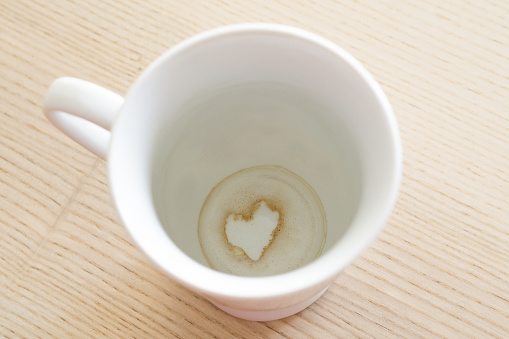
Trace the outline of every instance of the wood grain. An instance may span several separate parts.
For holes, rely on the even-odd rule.
[[[131,1],[127,2],[10,0],[0,2],[0,230],[0,336],[9,338],[56,337],[77,337],[274,338],[329,337],[394,338],[509,338],[509,141],[509,61],[509,3],[502,1],[365,1],[347,2],[325,1]],[[106,165],[55,130],[44,118],[40,108],[47,87],[57,76],[70,75],[95,82],[124,94],[139,73],[157,56],[181,40],[207,29],[233,23],[258,21],[283,23],[307,29],[336,42],[365,64],[385,89],[399,122],[404,150],[404,176],[400,195],[391,219],[375,243],[337,278],[327,293],[309,308],[292,317],[272,322],[247,322],[227,315],[157,271],[131,242],[116,216],[107,186]]]

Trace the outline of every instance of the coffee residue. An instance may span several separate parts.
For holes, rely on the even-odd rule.
[[[309,184],[296,174],[280,166],[265,165],[248,168],[234,173],[221,180],[211,191],[203,204],[198,223],[198,237],[204,256],[211,268],[228,273],[246,276],[260,276],[280,273],[295,269],[313,260],[320,255],[324,245],[327,231],[325,213],[319,197]],[[234,233],[228,234],[229,222]],[[257,217],[257,212],[262,208],[262,214]],[[263,218],[257,221],[258,217]]]
[[[236,255],[243,255],[253,261],[259,261],[265,252],[275,240],[276,236],[280,231],[284,224],[284,213],[282,212],[281,203],[268,202],[269,199],[259,199],[249,206],[249,209],[243,213],[235,213],[237,212],[228,213],[224,219],[224,235],[227,243],[229,244]],[[262,207],[266,207],[271,212],[277,214],[277,221],[274,227],[269,226],[269,230],[261,229],[254,229],[256,221],[254,220]],[[233,236],[240,236],[232,230],[235,226],[231,226],[236,222],[245,224],[247,228],[248,224],[252,228],[242,230],[240,242],[252,242],[257,240],[262,241],[262,244],[246,244],[246,246],[239,245],[239,239],[229,239]],[[257,246],[256,254],[253,253],[252,249],[247,253],[245,248],[243,248],[248,246],[252,247]],[[261,232],[266,232],[270,230],[270,234],[261,234],[266,239],[254,239],[257,234],[259,237]],[[265,217],[265,223],[269,222],[269,218]],[[266,227],[266,225],[258,225],[258,227]],[[262,249],[260,245],[264,245]],[[258,218],[264,218],[262,216]]]

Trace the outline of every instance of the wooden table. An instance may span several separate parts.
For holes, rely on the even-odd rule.
[[[278,337],[377,337],[509,338],[509,3],[501,0],[477,1],[288,1],[82,1],[4,0],[0,2],[0,304],[0,337],[106,337],[111,338]],[[262,323],[245,321],[227,315],[156,270],[130,240],[116,215],[107,185],[106,164],[62,135],[44,118],[40,108],[47,88],[55,77],[69,75],[95,82],[123,94],[146,66],[159,54],[186,38],[211,28],[235,22],[279,22],[313,31],[339,44],[362,62],[379,81],[391,101],[399,123],[404,149],[404,173],[400,196],[389,222],[374,244],[336,279],[327,293],[308,309],[283,320]]]

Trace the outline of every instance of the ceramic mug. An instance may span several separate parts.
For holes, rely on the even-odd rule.
[[[228,313],[248,320],[271,320],[286,317],[301,311],[320,297],[339,273],[368,247],[383,227],[396,200],[402,168],[402,158],[398,127],[388,100],[375,80],[357,60],[332,42],[304,30],[275,24],[241,24],[214,29],[195,36],[173,47],[152,63],[137,79],[124,97],[91,83],[73,78],[58,78],[50,86],[42,108],[49,120],[65,133],[86,148],[107,161],[110,190],[119,216],[135,243],[163,272]],[[261,277],[239,276],[211,269],[204,257],[197,234],[198,221],[204,200],[217,183],[230,174],[249,167],[267,164],[281,166],[299,175],[312,186],[321,200],[327,222],[327,231],[321,255],[309,263],[287,272]],[[214,105],[202,98],[219,98]],[[246,88],[239,95],[234,88]]]

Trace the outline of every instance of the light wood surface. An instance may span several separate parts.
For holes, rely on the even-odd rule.
[[[0,337],[208,338],[390,337],[509,338],[509,2],[500,0],[480,1],[219,1],[93,1],[1,0],[0,5]],[[173,45],[201,31],[226,24],[261,21],[287,24],[313,31],[339,44],[362,62],[379,81],[391,101],[400,126],[404,151],[404,175],[399,198],[388,224],[373,245],[337,278],[332,286],[315,304],[295,316],[272,322],[247,322],[227,315],[156,270],[130,240],[117,218],[108,189],[105,164],[60,133],[42,116],[41,105],[46,89],[55,77],[69,75],[95,82],[122,94],[153,59]]]

